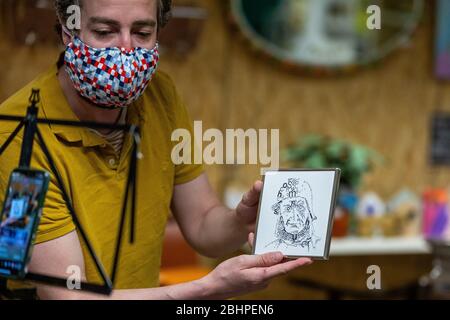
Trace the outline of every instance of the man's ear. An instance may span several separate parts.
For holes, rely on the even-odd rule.
[[[65,31],[63,27],[61,27],[61,37],[63,42],[66,47],[72,40],[70,36]]]
[[[71,42],[71,38],[63,31],[65,30],[60,31],[62,32],[62,39],[65,46],[66,46]]]
[[[65,22],[62,21],[60,17],[58,17],[58,19],[60,26],[61,38],[65,46],[67,46],[71,41],[71,37],[65,32],[64,28]]]

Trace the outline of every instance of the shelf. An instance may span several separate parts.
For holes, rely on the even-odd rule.
[[[369,255],[382,255],[405,254],[427,254],[431,252],[428,243],[420,236],[418,237],[400,237],[384,238],[382,237],[366,238],[351,237],[347,238],[333,238],[331,242],[330,255],[335,256]]]

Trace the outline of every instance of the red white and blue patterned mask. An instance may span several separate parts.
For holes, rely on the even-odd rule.
[[[115,108],[126,107],[141,97],[148,85],[157,69],[159,59],[158,44],[151,50],[138,47],[133,49],[127,50],[123,48],[105,48],[97,49],[89,46],[82,41],[79,37],[75,35],[71,43],[68,44],[65,53],[65,68],[76,89],[81,95],[100,107],[111,108]]]

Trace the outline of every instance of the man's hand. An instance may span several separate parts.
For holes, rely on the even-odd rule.
[[[245,193],[241,201],[238,205],[236,209],[236,215],[239,220],[247,227],[247,232],[253,232],[255,228],[255,225],[258,207],[260,195],[263,185],[262,181],[257,181],[253,184],[252,189]]]
[[[261,255],[243,255],[229,259],[218,266],[209,274],[200,280],[206,288],[206,294],[209,299],[225,299],[248,293],[265,289],[273,278],[287,273],[302,266],[310,265],[314,262],[309,258],[301,258],[294,260],[285,260],[284,255],[280,252],[274,252]],[[248,238],[249,245],[253,248],[254,244],[254,233],[249,233]]]
[[[312,260],[308,258],[301,258],[294,260],[285,261],[282,252],[273,252],[260,255],[242,255],[227,260],[219,265],[209,274],[200,280],[205,290],[205,297],[212,299],[224,299],[233,297],[264,289],[269,285],[270,280],[278,276],[287,274],[289,272],[302,266],[311,264]]]

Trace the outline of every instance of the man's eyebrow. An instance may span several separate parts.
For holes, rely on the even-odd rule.
[[[151,19],[148,19],[144,20],[138,20],[133,22],[132,26],[136,28],[137,27],[152,27],[152,28],[156,27],[157,23],[155,20]]]
[[[89,18],[89,24],[104,24],[116,27],[120,27],[120,23],[117,21],[109,18],[99,17],[95,17],[95,16]]]

